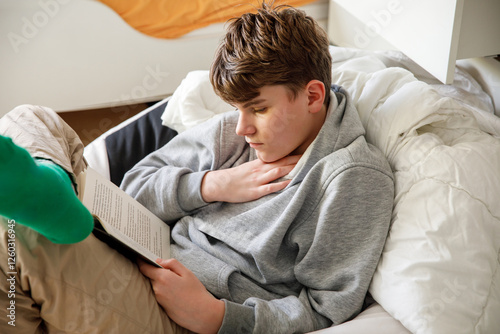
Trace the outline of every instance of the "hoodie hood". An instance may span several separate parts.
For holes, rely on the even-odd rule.
[[[309,171],[318,161],[340,149],[347,147],[358,138],[365,135],[365,131],[360,120],[358,113],[348,93],[342,87],[334,85],[331,92],[330,104],[327,111],[327,116],[323,125],[320,131],[315,139],[308,148],[294,169],[289,175],[294,179],[291,183],[291,185],[302,181],[305,176]]]

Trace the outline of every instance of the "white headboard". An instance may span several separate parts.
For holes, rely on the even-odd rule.
[[[373,50],[400,50],[443,83],[452,84],[456,60],[500,54],[500,0],[355,0],[330,0],[330,7],[328,32],[331,40],[335,45]]]

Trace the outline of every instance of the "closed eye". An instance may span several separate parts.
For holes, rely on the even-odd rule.
[[[253,108],[253,112],[256,113],[262,113],[266,111],[268,109],[265,107],[261,107],[263,108]]]

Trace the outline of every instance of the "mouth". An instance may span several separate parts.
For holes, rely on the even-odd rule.
[[[251,147],[255,149],[256,149],[263,145],[263,143],[252,142],[247,140],[247,142],[249,145]]]
[[[249,146],[255,149],[256,149],[260,148],[263,144],[261,143],[249,143]]]

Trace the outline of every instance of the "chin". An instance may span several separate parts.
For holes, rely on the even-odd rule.
[[[268,155],[257,152],[257,155],[258,159],[265,163],[271,163],[279,160],[285,157],[287,155],[283,156]]]

